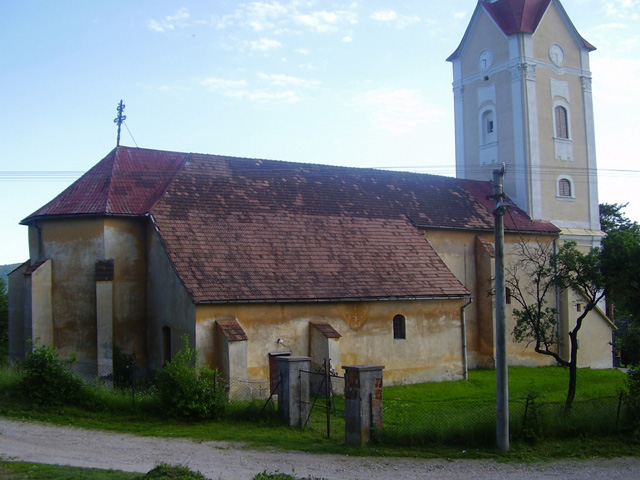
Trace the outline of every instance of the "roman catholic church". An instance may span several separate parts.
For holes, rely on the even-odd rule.
[[[329,358],[333,366],[383,364],[386,385],[465,378],[468,369],[493,366],[495,350],[492,280],[495,276],[491,172],[506,163],[505,191],[513,202],[505,219],[507,262],[515,262],[518,242],[547,243],[575,240],[582,248],[598,245],[600,237],[589,54],[595,48],[581,37],[558,0],[479,0],[459,47],[448,58],[453,66],[457,178],[420,174],[164,151],[118,146],[62,193],[21,222],[29,228],[29,259],[9,276],[9,352],[13,362],[25,357],[31,341],[56,346],[62,356],[78,355],[77,369],[85,376],[109,376],[113,371],[113,350],[134,354],[141,370],[147,373],[169,361],[186,339],[201,352],[200,361],[220,370],[229,382],[232,394],[264,396],[273,388],[275,359],[282,355],[309,356],[315,369]],[[612,366],[611,336],[613,325],[600,309],[590,313],[581,331],[580,365],[603,369]],[[566,356],[566,334],[577,317],[581,299],[573,292],[560,292],[557,299],[560,354]],[[510,339],[507,354],[512,365],[549,365],[551,360]],[[508,331],[515,322],[508,304]]]

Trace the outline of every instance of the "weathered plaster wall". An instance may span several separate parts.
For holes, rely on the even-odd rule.
[[[613,326],[606,318],[602,310],[596,309],[587,315],[578,334],[578,367],[583,368],[611,368],[613,364],[612,341]],[[562,339],[561,356],[567,361],[570,357],[570,340],[567,332],[575,327],[578,316],[582,313],[586,300],[572,291],[566,290],[562,293],[560,306],[563,319],[561,334]]]
[[[536,70],[536,83],[538,107],[538,127],[539,131],[541,168],[545,171],[551,171],[557,174],[571,174],[577,170],[584,171],[587,167],[587,141],[585,127],[585,107],[583,99],[581,73],[582,67],[582,49],[576,45],[576,40],[570,33],[555,8],[549,8],[534,36],[534,55],[543,62]],[[575,199],[557,198],[556,177],[550,177],[542,185],[542,218],[551,219],[560,219],[564,222],[571,222],[584,228],[589,227],[589,183],[582,177],[574,179]],[[554,144],[554,101],[562,101],[568,110],[570,123],[569,133],[573,157],[569,160],[556,160]],[[549,56],[549,49],[553,43],[563,47],[565,57],[563,66],[559,68],[552,65]],[[568,98],[552,95],[551,80],[566,83]]]
[[[25,310],[27,291],[24,275],[29,266],[27,261],[8,275],[8,358],[10,362],[18,361],[25,357],[26,349],[26,340],[25,332],[26,312]]]
[[[482,241],[493,245],[494,241],[493,233],[483,233],[471,231],[451,231],[436,229],[425,230],[424,235],[446,265],[474,296],[474,303],[466,309],[469,369],[492,367],[494,363],[494,311],[492,291],[495,273],[494,264],[495,260],[489,251],[477,244]],[[532,347],[522,343],[515,343],[512,333],[515,323],[513,312],[517,305],[507,305],[507,340],[509,363],[513,365],[539,366],[552,364],[551,358],[536,354]],[[505,262],[507,267],[519,259],[518,246],[522,238],[529,242],[552,242],[555,237],[510,234],[505,234]]]
[[[191,342],[189,346],[203,348],[198,342],[200,335],[196,335],[195,312],[195,307],[192,303],[186,290],[175,273],[155,231],[150,223],[148,230],[148,262],[147,285],[148,320],[147,337],[148,344],[147,365],[150,369],[161,367],[164,363],[163,352],[163,335],[162,330],[165,326],[171,328],[171,351],[175,353],[181,349],[183,345],[182,336],[187,335]]]
[[[52,290],[52,262],[47,260],[31,273],[30,277],[27,281],[30,286],[30,297],[31,321],[29,337],[33,340],[37,340],[38,345],[52,345],[54,341],[53,331]]]
[[[340,359],[332,359],[332,363],[338,370],[344,365],[367,364],[385,364],[385,383],[392,384],[454,379],[460,378],[462,374],[462,354],[460,320],[460,310],[463,300],[444,300],[439,301],[336,303],[310,303],[267,305],[200,305],[197,309],[197,327],[198,345],[202,350],[202,360],[215,367],[216,355],[211,350],[212,345],[203,339],[213,337],[215,318],[231,317],[236,318],[248,336],[247,377],[256,380],[265,380],[269,378],[268,358],[270,353],[289,351],[295,356],[309,356],[310,321],[322,319],[334,327],[342,336],[340,340]],[[393,340],[392,318],[397,314],[406,316],[406,340]]]
[[[102,365],[102,373],[110,371],[111,345],[119,345],[127,353],[133,353],[144,362],[145,354],[146,313],[145,296],[145,229],[141,220],[109,217],[50,219],[38,222],[38,227],[30,226],[30,243],[31,263],[44,259],[49,260],[31,275],[31,286],[27,285],[36,316],[25,311],[25,316],[33,316],[34,335],[43,344],[54,344],[63,358],[77,354],[76,368],[82,375],[93,376],[98,373],[97,363]],[[96,283],[96,261],[114,259],[114,277],[106,289]],[[100,350],[98,346],[98,296],[100,303]]]
[[[123,352],[129,354],[134,353],[138,362],[143,365],[146,363],[146,319],[147,315],[146,286],[146,219],[107,217],[104,221],[104,259],[114,259],[113,300],[113,344]]]
[[[77,366],[80,373],[93,376],[97,374],[96,361],[97,357],[96,340],[97,334],[96,323],[95,264],[98,259],[104,259],[103,220],[96,218],[75,218],[69,219],[46,220],[40,223],[42,235],[42,258],[50,258],[52,263],[53,307],[53,330],[54,342],[63,358],[75,353],[78,359]],[[34,233],[30,238],[38,238],[34,227],[29,228]],[[32,245],[31,252],[37,252],[37,246]],[[32,256],[32,261],[38,260]]]

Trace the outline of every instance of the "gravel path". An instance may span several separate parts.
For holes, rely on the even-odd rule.
[[[333,455],[317,455],[294,452],[245,449],[240,444],[220,442],[201,442],[182,439],[170,439],[136,436],[12,421],[0,418],[0,459],[146,473],[159,462],[186,465],[212,479],[237,480],[248,480],[261,471],[292,473],[297,477],[312,476],[329,480],[456,479],[492,480],[497,479],[601,479],[615,480],[640,479],[640,458],[608,459],[599,459],[579,462],[571,461],[525,465],[501,464],[490,461],[462,460],[422,460],[390,458],[367,458]]]

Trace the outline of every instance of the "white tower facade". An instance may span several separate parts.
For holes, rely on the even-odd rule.
[[[506,163],[505,192],[534,219],[548,220],[560,228],[564,239],[577,241],[584,246],[598,245],[600,232],[594,123],[589,55],[595,48],[581,37],[558,0],[494,0],[479,1],[460,45],[447,60],[453,63],[456,142],[456,165],[458,178],[490,180],[497,165]]]

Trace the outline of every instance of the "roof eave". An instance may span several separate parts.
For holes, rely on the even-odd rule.
[[[492,232],[495,230],[491,228],[478,228],[456,227],[447,226],[429,225],[424,225],[416,224],[415,227],[423,230],[452,230],[457,231],[480,232],[486,233],[487,232]],[[505,233],[512,233],[534,235],[546,235],[557,236],[562,232],[558,229],[552,231],[540,230],[525,230],[505,228]]]
[[[59,219],[79,218],[102,217],[111,217],[134,218],[143,218],[148,216],[148,213],[136,214],[132,213],[130,214],[116,213],[118,214],[110,213],[79,213],[77,214],[53,214],[34,216],[27,217],[18,223],[22,225],[28,226],[33,223],[44,220]]]
[[[473,298],[469,292],[465,294],[441,295],[407,296],[371,297],[355,297],[333,298],[301,298],[279,299],[251,299],[195,301],[194,304],[199,305],[241,304],[261,304],[274,303],[278,304],[295,303],[315,303],[378,302],[403,301],[412,301],[427,300],[431,301],[448,300],[463,300]]]

